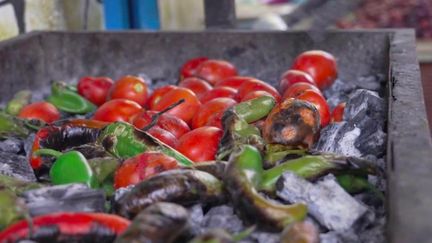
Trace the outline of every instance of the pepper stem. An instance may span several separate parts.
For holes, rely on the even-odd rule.
[[[63,153],[52,149],[40,149],[36,150],[33,154],[38,156],[45,155],[52,156],[56,158],[56,159],[62,155],[63,155]]]
[[[172,104],[163,110],[159,112],[153,116],[152,115],[152,119],[150,123],[150,124],[141,129],[141,130],[146,131],[150,129],[154,126],[155,126],[160,116],[166,112],[174,108],[184,102],[185,102],[185,99],[180,99],[180,100]]]

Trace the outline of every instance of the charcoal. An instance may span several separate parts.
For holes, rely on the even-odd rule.
[[[23,145],[24,151],[27,157],[29,157],[30,153],[32,149],[33,143],[35,138],[35,134],[34,133],[30,134],[24,141],[24,144]]]
[[[318,142],[314,144],[313,149],[318,151],[325,152],[340,154],[342,155],[360,157],[363,153],[357,149],[354,145],[356,140],[361,133],[360,129],[351,125],[350,123],[346,122],[339,122],[330,124],[320,131],[320,137]]]
[[[280,241],[280,234],[278,233],[271,233],[259,231],[254,231],[250,236],[240,241],[239,243],[279,243]]]
[[[332,86],[325,90],[324,94],[327,99],[327,103],[328,103],[330,108],[333,109],[340,103],[342,102],[346,102],[348,99],[348,95],[354,90],[355,86],[355,85],[350,82],[343,81],[339,79],[337,79]]]
[[[103,191],[91,189],[83,184],[69,184],[67,185],[62,185],[46,187],[39,189],[31,190],[23,193],[23,197],[29,210],[31,215],[34,216],[63,211],[70,212],[105,212],[105,195]]]
[[[359,234],[360,242],[375,243],[382,243],[386,242],[385,236],[386,235],[382,233],[385,231],[386,222],[384,214],[377,222],[374,226],[360,233]]]
[[[231,233],[237,233],[245,229],[243,225],[241,220],[235,215],[233,207],[226,205],[220,205],[222,206],[217,206],[210,209],[205,215],[203,221],[202,226],[207,229],[214,228],[221,228],[226,230]]]
[[[386,111],[386,104],[383,98],[379,97],[378,93],[371,91],[363,89],[358,89],[351,93],[344,111],[344,120],[354,120],[357,126],[357,122],[361,122],[363,117],[367,116],[379,123],[383,125],[385,121]]]
[[[188,209],[189,213],[189,229],[194,236],[198,235],[202,233],[203,233],[201,226],[201,223],[202,225],[204,219],[204,215],[202,207],[200,204],[198,204],[193,206]]]
[[[5,139],[7,140],[0,141],[0,151],[16,154],[17,154],[22,151],[23,147],[23,141],[19,139],[11,137],[12,138]]]
[[[352,228],[359,222],[363,223],[363,219],[367,217],[368,221],[372,219],[368,216],[373,214],[365,205],[357,201],[346,192],[336,181],[335,177],[331,174],[326,176],[315,184],[313,184],[302,178],[290,172],[286,172],[277,182],[277,196],[286,201],[292,203],[303,203],[307,204],[310,215],[314,217],[323,226],[330,230],[346,230]]]
[[[26,157],[21,155],[17,155],[12,153],[4,152],[0,151],[0,174],[4,174],[24,181],[34,182],[36,179],[35,175]]]

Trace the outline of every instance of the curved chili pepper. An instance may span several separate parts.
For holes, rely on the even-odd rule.
[[[234,111],[243,119],[248,123],[249,123],[260,120],[262,118],[266,117],[270,112],[272,110],[276,103],[275,99],[271,96],[262,96],[246,101],[242,102],[234,106],[233,107]]]
[[[172,202],[184,205],[190,205],[198,203],[220,203],[223,199],[223,195],[222,182],[212,175],[203,171],[195,170],[181,170],[177,169],[161,173],[139,183],[128,193],[121,197],[118,201],[114,203],[114,211],[123,216],[128,218],[132,218],[145,208],[156,202]]]
[[[293,159],[301,157],[307,154],[307,152],[305,149],[293,147],[294,146],[287,146],[279,144],[268,144],[265,146],[264,167],[265,168],[270,168],[276,166],[279,162],[283,162],[289,159]]]
[[[256,187],[260,184],[263,171],[262,165],[262,161],[260,153],[257,149],[249,145],[239,146],[239,150],[235,152],[231,155],[224,180],[226,188],[233,202],[235,207],[239,212],[241,217],[245,219],[247,222],[256,224],[271,231],[276,231],[281,230],[287,225],[300,220],[304,219],[307,213],[307,209],[306,205],[302,204],[284,205],[275,203],[266,199],[257,192]]]
[[[102,130],[98,140],[105,148],[108,151],[115,156],[121,158],[128,158],[147,151],[157,151],[174,158],[178,161],[179,165],[187,166],[193,164],[193,162],[182,154],[145,132],[136,128],[130,124],[122,122],[116,122],[108,125]]]
[[[30,90],[20,90],[22,91],[18,91],[14,96],[7,104],[5,110],[7,113],[15,116],[19,114],[19,113],[23,107],[29,104],[32,96],[32,94]]]
[[[53,82],[51,89],[51,95],[47,99],[47,101],[54,105],[60,110],[70,113],[77,114],[83,114],[88,113],[95,110],[96,106],[77,93],[68,88],[64,82]]]
[[[62,242],[66,240],[73,242],[87,241],[92,242],[113,242],[117,235],[121,234],[129,225],[131,221],[115,215],[100,213],[56,213],[47,215],[39,216],[32,218],[30,222],[23,220],[9,227],[0,233],[0,242],[15,242],[26,239],[38,242],[43,240],[45,242]]]

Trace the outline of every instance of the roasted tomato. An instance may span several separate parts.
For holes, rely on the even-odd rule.
[[[147,132],[154,137],[158,139],[167,145],[173,148],[174,148],[177,146],[178,142],[177,138],[171,133],[168,131],[159,127],[160,126],[155,126],[148,130]]]
[[[77,87],[78,93],[94,104],[98,106],[102,105],[106,100],[108,96],[109,91],[113,84],[113,80],[107,77],[84,77],[79,80]]]
[[[156,126],[161,128],[171,133],[174,137],[178,139],[184,134],[190,131],[189,126],[181,119],[169,114],[163,113],[158,119]],[[143,111],[134,117],[132,122],[134,126],[140,129],[144,128],[151,123],[153,116],[158,113],[155,111]]]
[[[155,89],[149,98],[147,102],[147,107],[152,110],[153,110],[162,97],[164,95],[170,91],[177,88],[176,86],[172,85],[167,85],[165,86],[160,87],[156,89]]]
[[[192,59],[191,59],[184,63],[180,70],[180,77],[181,81],[182,79],[194,76],[194,74],[199,65],[208,60],[208,58],[206,57],[197,57]]]
[[[194,117],[192,121],[192,128],[194,129],[200,127],[205,126],[211,117],[220,115],[227,109],[233,106],[237,103],[234,99],[228,98],[216,98],[202,105],[199,110]]]
[[[287,88],[296,83],[302,82],[309,83],[315,86],[316,86],[315,82],[311,76],[307,73],[302,71],[296,70],[288,70],[283,74],[279,83],[279,91],[283,94]]]
[[[230,87],[220,86],[221,87],[216,87],[202,95],[200,99],[201,103],[204,104],[213,99],[218,98],[224,97],[229,98],[233,98],[236,96],[237,92],[236,90]]]
[[[321,91],[315,86],[309,83],[301,82],[291,85],[289,88],[287,88],[283,94],[283,100],[287,99],[288,98],[295,98],[306,90],[311,89],[321,94]]]
[[[177,150],[193,161],[196,162],[200,162],[214,160],[218,147],[221,138],[223,134],[223,130],[215,127],[205,126],[193,130],[187,133],[180,138]]]
[[[207,82],[199,78],[195,77],[190,77],[183,80],[179,83],[179,87],[189,88],[191,90],[196,94],[198,98],[202,96],[203,94],[212,89],[212,86]]]
[[[313,50],[304,52],[295,59],[293,64],[292,69],[299,70],[306,72],[311,75],[316,84],[321,91],[331,86],[337,77],[337,65],[334,56],[327,52],[319,50]]]
[[[331,116],[331,121],[334,122],[341,122],[343,119],[344,111],[346,104],[344,101],[343,103],[339,103],[333,110]]]
[[[189,89],[181,87],[177,87],[179,88],[174,89],[163,95],[160,101],[155,105],[154,110],[161,111],[167,108],[171,105],[179,101],[179,100],[184,99],[185,101],[167,112],[169,114],[171,114],[181,119],[187,123],[191,121],[193,117],[198,110],[200,106],[200,102],[195,94]]]
[[[60,119],[60,113],[56,107],[50,103],[48,102],[35,102],[23,107],[18,115],[18,117],[29,119],[38,119],[43,121],[47,123],[50,123]]]
[[[131,118],[142,110],[142,107],[137,103],[131,100],[125,99],[114,99],[105,103],[97,109],[94,115],[93,119],[101,121],[110,122],[120,121],[129,122]]]
[[[210,59],[200,64],[195,73],[195,76],[202,78],[211,84],[214,85],[218,82],[226,78],[237,75],[237,70],[234,65],[226,61],[222,60],[216,60]]]
[[[134,101],[143,107],[145,105],[148,97],[148,87],[146,83],[142,78],[134,76],[130,76],[125,76],[116,81],[112,87],[111,87],[109,95],[109,99],[121,99],[121,98],[130,100]]]
[[[232,76],[234,77],[229,77],[220,81],[215,84],[215,87],[222,87],[222,86],[234,88],[234,89],[238,90],[243,83],[249,81],[247,80],[255,79],[251,77],[239,76]]]
[[[236,98],[238,100],[242,100],[245,96],[254,91],[261,90],[265,91],[271,94],[275,99],[278,103],[281,99],[281,96],[275,88],[269,84],[268,84],[263,81],[256,79],[252,79],[242,84],[239,89]]]
[[[242,98],[241,102],[257,98],[263,96],[272,96],[269,92],[262,90],[256,90],[258,91],[254,91],[250,93],[249,93]]]
[[[145,152],[134,157],[127,159],[117,170],[114,177],[114,186],[116,189],[127,186],[136,184],[154,175],[167,170],[173,169],[177,167],[177,161],[173,158],[159,152]]]
[[[321,128],[322,128],[328,125],[330,121],[330,110],[328,105],[325,99],[321,94],[314,90],[308,89],[310,90],[306,90],[295,98],[313,103],[319,112],[320,116],[320,120]]]

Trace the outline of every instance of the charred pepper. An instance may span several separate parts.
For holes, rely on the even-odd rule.
[[[242,102],[234,106],[233,108],[235,112],[239,117],[243,119],[248,123],[249,123],[260,120],[268,115],[275,105],[276,103],[275,99],[271,96],[262,96],[257,98]]]
[[[70,113],[77,114],[85,114],[94,111],[96,108],[96,106],[74,91],[69,88],[66,83],[62,82],[54,82],[51,87],[51,95],[46,100],[51,103],[55,106],[60,110]]]

